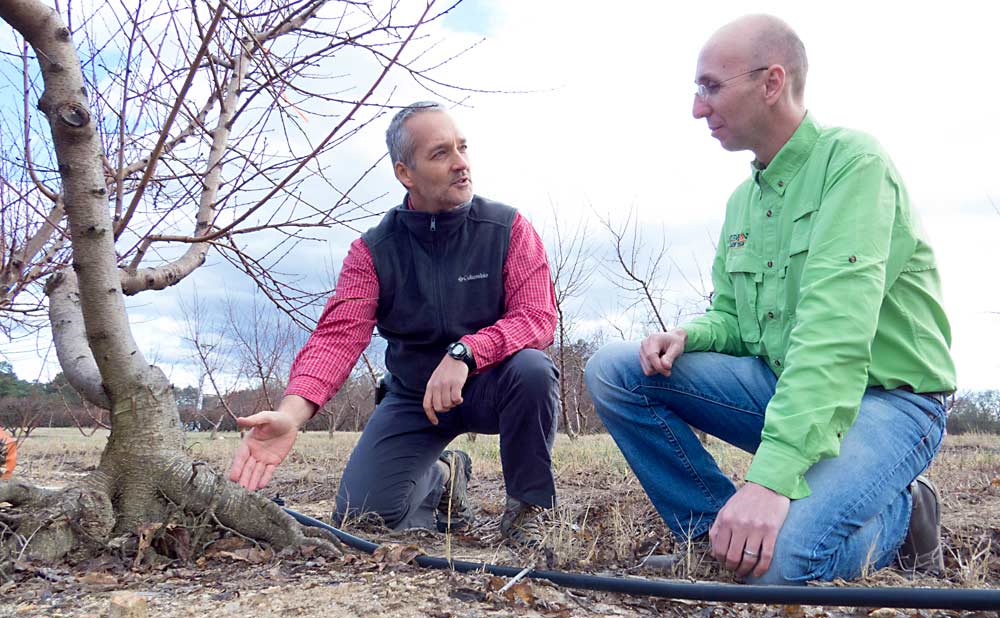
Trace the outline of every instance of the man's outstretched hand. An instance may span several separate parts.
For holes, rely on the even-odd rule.
[[[238,447],[229,474],[230,480],[238,483],[245,488],[252,491],[266,486],[272,477],[275,467],[282,462],[289,452],[297,436],[299,428],[310,418],[315,405],[301,398],[293,395],[285,398],[277,411],[263,411],[247,417],[237,418],[237,424],[241,427],[249,429]]]

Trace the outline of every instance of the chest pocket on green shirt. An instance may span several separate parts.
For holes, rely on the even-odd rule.
[[[733,284],[737,315],[740,333],[743,340],[748,343],[756,343],[760,341],[761,335],[761,330],[757,315],[757,285],[762,279],[762,269],[758,259],[744,249],[740,249],[735,252],[731,251],[726,255],[726,270]]]
[[[785,280],[783,286],[786,316],[794,315],[797,304],[801,277],[810,244],[814,214],[819,208],[819,202],[810,201],[800,203],[792,215],[792,222],[787,245],[788,249],[787,255],[783,255],[784,265],[780,272]]]
[[[788,244],[789,250],[789,257],[797,254],[808,251],[812,228],[812,214],[819,209],[819,202],[804,202],[797,207],[792,215],[792,225]]]

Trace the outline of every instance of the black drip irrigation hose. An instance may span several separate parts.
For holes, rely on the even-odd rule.
[[[967,610],[1000,610],[1000,590],[986,589],[826,587],[796,586],[763,586],[710,583],[697,583],[602,576],[546,570],[531,570],[523,577],[547,580],[564,587],[677,599],[719,602],[832,606]],[[500,576],[513,577],[522,574],[522,569],[485,563],[451,560],[439,557],[419,556],[414,561],[421,567],[453,570],[459,572],[481,571]],[[316,519],[286,508],[286,512],[303,525],[322,528],[332,533],[349,546],[369,554],[378,549],[378,545],[345,532]]]

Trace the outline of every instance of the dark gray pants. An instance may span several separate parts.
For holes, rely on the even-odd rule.
[[[423,410],[422,398],[390,392],[375,409],[349,459],[337,494],[335,521],[371,512],[379,515],[387,526],[394,529],[419,528],[436,529],[435,511],[444,489],[445,475],[436,463],[441,452],[456,437],[465,432],[500,435],[500,454],[507,494],[528,503],[546,507],[554,506],[555,490],[551,462],[551,450],[557,428],[558,372],[549,358],[541,351],[525,348],[493,368],[469,378],[463,390],[463,403],[449,412],[438,414],[439,425],[431,425]]]

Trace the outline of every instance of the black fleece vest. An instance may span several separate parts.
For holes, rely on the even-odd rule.
[[[496,323],[505,311],[503,271],[516,212],[512,207],[476,196],[469,204],[444,212],[433,214],[408,209],[407,200],[387,213],[379,224],[362,235],[372,257],[380,288],[378,307],[376,314],[378,332],[387,342],[385,357],[388,372],[387,387],[393,391],[422,396],[429,378],[447,351],[447,346],[461,337]]]

